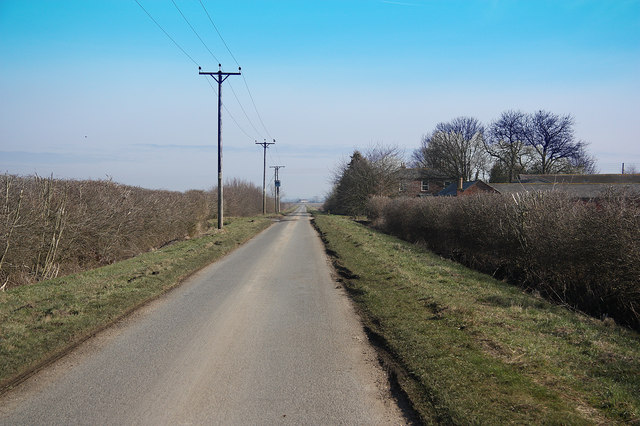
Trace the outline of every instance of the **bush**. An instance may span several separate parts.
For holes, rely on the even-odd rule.
[[[198,235],[208,229],[208,221],[217,216],[217,190],[205,191],[192,190],[184,193],[164,190],[151,190],[119,184],[110,181],[78,180],[62,180],[35,176],[23,177],[3,174],[0,178],[2,193],[0,201],[0,286],[5,288],[34,282],[115,262],[162,246],[174,241]],[[262,191],[254,185],[240,180],[234,180],[225,186],[225,216],[249,216],[262,213]]]
[[[456,259],[470,266],[542,294],[551,299],[598,317],[607,317],[640,330],[640,197],[636,195],[610,192],[605,198],[587,202],[577,201],[562,193],[533,193],[513,195],[485,194],[452,198],[436,197],[413,199],[372,199],[369,204],[369,216],[376,227],[407,240],[422,243],[439,254]]]

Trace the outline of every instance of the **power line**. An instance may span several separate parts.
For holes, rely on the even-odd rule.
[[[240,65],[233,54],[222,36],[217,27],[213,21],[206,8],[201,0],[199,0],[199,1],[209,20],[212,25],[220,38],[225,46],[227,50],[235,62],[238,67],[240,67]]]
[[[280,156],[278,148],[278,146],[277,144],[272,147],[275,149],[275,156],[272,156],[271,154],[271,150],[268,151],[268,154],[270,158],[271,163],[280,164],[282,164],[281,156]]]
[[[209,52],[216,62],[221,63],[209,48],[192,25],[180,9],[174,0],[171,0],[174,6],[191,29],[203,45]],[[201,0],[199,1],[209,20],[231,56],[237,65],[241,67],[221,34]],[[259,136],[261,133],[252,122],[231,84],[228,84],[231,90],[242,111],[250,125]],[[271,137],[269,133],[264,125],[253,100],[253,99],[243,74],[243,78],[253,104],[259,119],[268,136]],[[237,122],[234,117],[233,120]]]
[[[187,24],[191,29],[203,45],[206,48],[217,63],[221,63],[209,48],[197,32],[177,5],[174,0],[171,0],[173,4]]]
[[[255,126],[249,117],[244,108],[231,84],[229,82],[229,86],[242,111],[251,126],[258,135],[260,135],[260,133]]]
[[[192,62],[196,65],[199,65],[192,56],[188,54],[186,50],[176,41],[142,5],[138,0],[134,0],[145,13],[177,48]],[[174,0],[172,0],[173,5],[199,40],[211,55],[218,63],[219,61],[215,55],[196,31]],[[267,135],[272,139],[271,135],[264,123],[258,109],[244,74],[240,74],[242,77],[247,91],[254,109],[257,115],[261,125]],[[236,64],[239,64],[211,17],[201,0],[199,1],[210,22]],[[243,113],[253,130],[259,135],[261,134],[248,115],[240,100],[232,86],[230,85],[231,90]],[[237,120],[224,104],[223,107],[233,121],[243,134],[244,134],[250,139],[255,139],[241,126]],[[218,93],[208,79],[206,80],[214,92]]]
[[[230,117],[234,122],[239,129],[250,139],[252,139],[252,136],[247,133],[239,124],[238,122],[230,112],[227,108],[227,107],[223,105],[223,107]]]
[[[250,139],[256,139],[250,135],[245,131],[243,127],[240,126],[238,122],[228,109],[224,103],[223,102],[223,107],[232,120],[241,131]],[[217,91],[213,85],[212,85],[211,81],[207,79],[207,82],[216,95],[217,97]]]
[[[280,163],[282,163],[280,154],[279,153],[277,145],[274,145],[275,150],[276,152],[276,156],[278,160],[277,162]]]
[[[277,164],[279,163],[275,161],[273,156],[271,154],[271,150],[268,150],[267,153],[267,160],[269,164]],[[275,148],[275,145],[274,146]]]
[[[235,124],[248,138],[253,139],[238,122],[225,105],[222,104],[220,91],[216,91],[211,83],[207,78],[207,81],[211,88],[218,96],[218,228],[222,229],[223,224],[222,187],[221,139],[221,121],[220,110],[222,106]],[[138,0],[134,0],[145,13],[177,48],[195,65],[200,65],[187,52],[159,23],[142,5]],[[175,2],[171,0],[174,6],[202,44],[216,61],[220,62],[215,55],[209,48]],[[216,73],[201,72],[200,70],[199,74],[206,74],[212,76],[218,83],[220,88],[223,81],[230,75],[242,75],[241,72],[235,73],[224,73],[220,71]],[[221,35],[203,4],[201,0],[200,3],[214,28],[218,34],[233,59],[240,68],[238,62]],[[256,133],[260,134],[256,127],[250,119],[232,86],[231,88],[232,92],[249,123]],[[259,119],[265,131],[269,134],[257,109],[256,105],[245,78],[243,77],[244,82]],[[263,211],[266,211],[266,204],[265,180],[263,175]],[[265,154],[266,154],[266,146],[276,143],[266,143],[265,139]],[[265,157],[265,167],[266,165],[266,156]]]
[[[203,3],[202,0],[199,1],[209,20],[218,35],[229,53],[238,66],[240,65],[226,42],[221,34]],[[246,79],[243,73],[242,76],[247,91],[259,120],[265,132],[270,139],[273,139],[270,133],[266,127],[259,112],[252,94],[250,90]]]
[[[243,80],[244,82],[255,110],[261,124],[266,133],[269,137],[271,139],[273,139],[270,134],[265,125],[258,110],[253,97],[250,90],[245,77],[242,74]]]
[[[134,0],[138,5],[147,15],[163,32],[175,45],[177,47],[196,65],[199,65],[167,32],[139,2],[138,0]]]

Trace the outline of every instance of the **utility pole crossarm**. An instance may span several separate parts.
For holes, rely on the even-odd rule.
[[[220,84],[226,80],[230,75],[241,75],[241,69],[239,66],[239,72],[222,72],[221,69],[217,72],[203,72],[199,66],[199,75],[209,75],[211,76]],[[219,78],[223,79],[219,82],[218,80]],[[218,67],[221,67],[220,63]]]

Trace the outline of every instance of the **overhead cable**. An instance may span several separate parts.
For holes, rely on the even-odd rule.
[[[138,0],[134,0],[138,5],[147,15],[162,31],[174,44],[177,47],[197,66],[199,66],[199,64],[180,46],[164,29],[153,17],[139,2]]]
[[[256,134],[260,135],[261,133],[262,132],[258,131],[256,127],[251,120],[245,110],[230,82],[228,84],[241,109],[249,123],[256,133]]]
[[[171,0],[173,4],[187,24],[191,29],[203,45],[206,48],[217,63],[221,63],[209,48],[200,36],[180,9],[174,0]]]
[[[257,115],[261,124],[267,135],[270,139],[273,139],[266,127],[263,121],[256,105],[254,99],[252,95],[245,77],[243,73],[242,77],[251,100]]]
[[[231,50],[218,29],[206,8],[202,0],[199,1],[209,20],[218,35],[229,53],[235,62],[237,66],[241,66],[237,60],[233,54]],[[250,90],[246,78],[243,72],[242,77],[247,91],[259,120],[265,132],[270,139],[273,139],[270,133],[266,127],[259,112],[252,94]]]
[[[235,118],[223,103],[222,105],[224,109],[228,114],[232,120],[236,125],[248,138],[253,140],[254,138],[245,131],[239,124]],[[217,91],[210,81],[209,79],[206,79],[209,85],[216,95],[217,95]]]
[[[240,65],[233,54],[216,26],[207,10],[202,1],[203,0],[199,0],[199,1],[209,20],[212,25],[220,38],[238,67],[240,67]]]

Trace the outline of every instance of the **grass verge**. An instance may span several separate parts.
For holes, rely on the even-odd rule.
[[[315,213],[315,222],[345,286],[358,306],[370,335],[389,355],[398,375],[398,381],[425,423],[484,424],[518,423],[589,424],[640,423],[640,336],[635,332],[573,312],[522,292],[517,288],[440,257],[417,246],[367,228],[347,218]]]
[[[193,273],[228,253],[273,223],[269,218],[232,218],[222,231],[212,230],[202,237],[176,243],[158,250],[100,268],[31,285],[16,287],[0,294],[0,393],[41,367],[54,360],[82,341],[146,303],[178,285]]]

